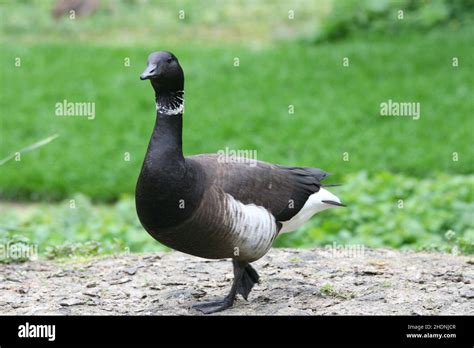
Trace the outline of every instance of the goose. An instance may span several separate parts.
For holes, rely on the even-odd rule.
[[[177,251],[207,259],[232,259],[234,277],[229,293],[221,299],[197,303],[191,307],[206,314],[222,311],[232,306],[238,293],[246,300],[254,285],[259,282],[259,275],[250,264],[265,255],[270,249],[275,238],[281,233],[296,230],[318,212],[331,208],[344,206],[338,197],[326,190],[320,180],[330,175],[321,169],[278,165],[255,160],[249,161],[243,158],[223,158],[217,154],[204,154],[184,157],[182,147],[182,135],[184,104],[184,72],[175,55],[165,50],[148,55],[146,70],[140,75],[140,80],[149,80],[155,92],[156,120],[136,186],[135,200],[138,218],[146,231],[159,242]]]

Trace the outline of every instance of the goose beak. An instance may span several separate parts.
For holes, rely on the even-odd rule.
[[[342,207],[346,207],[346,205],[339,202],[334,201],[330,200],[322,200],[322,202],[330,205],[338,206]]]
[[[156,65],[152,64],[149,64],[144,71],[140,76],[140,80],[146,80],[151,78],[155,75]]]

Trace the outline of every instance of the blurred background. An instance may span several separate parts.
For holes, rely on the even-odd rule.
[[[0,242],[4,245],[37,245],[40,255],[50,258],[111,253],[167,250],[144,232],[136,216],[133,197],[135,185],[154,122],[155,108],[150,84],[138,81],[150,51],[170,50],[179,58],[186,75],[186,106],[184,134],[184,154],[212,153],[226,148],[256,150],[259,160],[290,165],[320,167],[334,175],[326,181],[344,184],[332,190],[350,207],[325,212],[312,219],[303,229],[277,238],[276,247],[316,247],[334,243],[474,254],[474,155],[473,150],[474,112],[474,0],[284,0],[196,1],[108,0],[1,0],[0,5],[1,46],[0,185]],[[420,103],[420,118],[381,116],[380,105],[388,100]],[[56,116],[56,105],[64,101],[94,103],[95,117]],[[0,262],[13,261],[5,256]]]

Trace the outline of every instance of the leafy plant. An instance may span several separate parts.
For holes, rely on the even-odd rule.
[[[343,186],[332,189],[348,206],[344,209],[330,210],[319,214],[299,231],[282,235],[276,240],[275,245],[283,247],[320,246],[334,243],[343,244],[361,244],[371,247],[385,247],[432,250],[470,254],[474,252],[474,176],[454,176],[439,174],[431,178],[421,179],[385,172],[369,176],[362,172],[344,177]]]
[[[329,283],[326,283],[321,287],[320,292],[323,296],[329,296],[339,298],[344,300],[348,300],[352,298],[353,294],[349,292],[343,291],[339,291],[335,289],[334,289],[333,285]]]
[[[329,210],[317,215],[298,231],[283,234],[275,240],[275,247],[313,247],[337,244],[342,245],[360,244],[371,247],[387,247],[417,250],[429,250],[454,253],[474,254],[474,175],[452,175],[440,174],[424,179],[386,172],[370,175],[364,171],[346,176],[341,180],[343,186],[330,188],[349,207]],[[34,204],[19,208],[15,206],[3,206],[0,216],[0,239],[20,241],[38,246],[39,254],[50,258],[113,253],[170,250],[157,242],[144,231],[137,218],[133,197],[126,195],[112,205],[94,204],[85,195],[76,195],[73,199],[53,204]]]

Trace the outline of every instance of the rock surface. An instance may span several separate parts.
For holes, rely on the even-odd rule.
[[[233,308],[221,313],[225,315],[334,315],[338,314],[355,315],[361,314],[386,315],[449,315],[474,314],[474,269],[472,257],[432,253],[403,252],[385,249],[366,249],[362,256],[352,257],[341,252],[334,253],[324,249],[273,249],[263,258],[253,264],[260,275],[262,281],[254,287],[248,302],[239,297]],[[152,254],[126,254],[86,259],[70,259],[66,261],[33,261],[21,264],[0,265],[0,314],[39,315],[57,314],[64,315],[202,315],[189,307],[192,303],[221,296],[227,293],[232,279],[232,264],[227,261],[209,261],[175,252]]]

